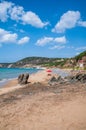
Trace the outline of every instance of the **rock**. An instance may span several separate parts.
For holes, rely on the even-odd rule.
[[[24,74],[20,74],[18,77],[18,82],[20,85],[23,79],[24,75]]]
[[[49,80],[48,84],[51,85],[55,85],[59,83],[63,84],[65,82],[63,78],[60,76],[56,77],[54,76]]]
[[[28,80],[29,76],[29,74],[27,73],[25,74],[24,75],[24,79]]]
[[[67,78],[69,82],[77,82],[86,83],[86,74],[84,73],[79,73],[77,74],[72,76],[68,76]]]
[[[86,74],[82,75],[81,81],[82,83],[86,83]]]
[[[50,80],[50,82],[56,82],[57,80],[57,79],[54,75]]]
[[[63,81],[63,79],[60,75],[57,79],[58,83],[60,81]]]
[[[20,74],[18,78],[18,83],[21,84],[27,84],[28,82],[29,74],[27,73],[25,74]]]

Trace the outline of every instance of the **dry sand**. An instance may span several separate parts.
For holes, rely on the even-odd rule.
[[[30,81],[31,83],[26,86],[20,87],[22,86],[17,86],[21,88],[19,88],[14,91],[8,93],[2,94],[0,96],[0,130],[86,130],[86,84],[79,84],[81,83],[61,85],[61,84],[55,86],[51,86],[47,84],[47,79],[48,81],[50,77],[43,71],[33,75],[33,76],[30,77]],[[10,89],[14,87],[8,86],[6,89]],[[16,85],[16,81],[15,80],[15,84],[14,86]],[[35,79],[37,78],[40,80]],[[40,82],[42,83],[37,83]]]

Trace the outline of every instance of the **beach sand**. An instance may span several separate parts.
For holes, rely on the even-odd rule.
[[[30,75],[28,82],[28,84],[31,84],[40,82],[44,84],[48,83],[47,82],[51,77],[52,76],[56,75],[55,74],[51,74],[51,76],[48,76],[48,72],[47,74],[46,70],[42,70],[40,71],[39,71],[36,73]],[[18,84],[18,80],[16,79],[10,81],[8,81],[7,84],[6,84],[2,87],[1,87],[0,91],[0,95],[5,94],[5,93],[10,92],[14,90],[18,89],[22,87],[24,87],[24,85],[22,86]]]
[[[25,86],[21,86],[17,84],[17,80],[9,82],[3,89],[3,94],[0,89],[0,130],[86,130],[86,84],[74,83],[76,84],[68,84],[50,85],[48,84],[48,80],[54,75],[48,76],[46,72],[47,71],[41,71],[37,73],[30,76],[29,82],[31,82],[29,84]],[[9,91],[5,91],[5,89],[7,90]]]

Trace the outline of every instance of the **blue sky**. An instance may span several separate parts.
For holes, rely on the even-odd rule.
[[[7,0],[5,1],[1,0],[0,3],[0,62],[14,62],[25,57],[32,56],[53,57],[72,57],[76,55],[85,50],[86,50],[86,6],[85,8],[86,3],[85,0],[72,0],[68,1],[62,0],[30,0],[26,1],[20,0]]]

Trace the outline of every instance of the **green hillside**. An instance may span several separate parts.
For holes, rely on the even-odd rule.
[[[81,60],[85,55],[86,57],[86,51],[83,52],[79,54],[79,55],[75,57],[76,61]]]

